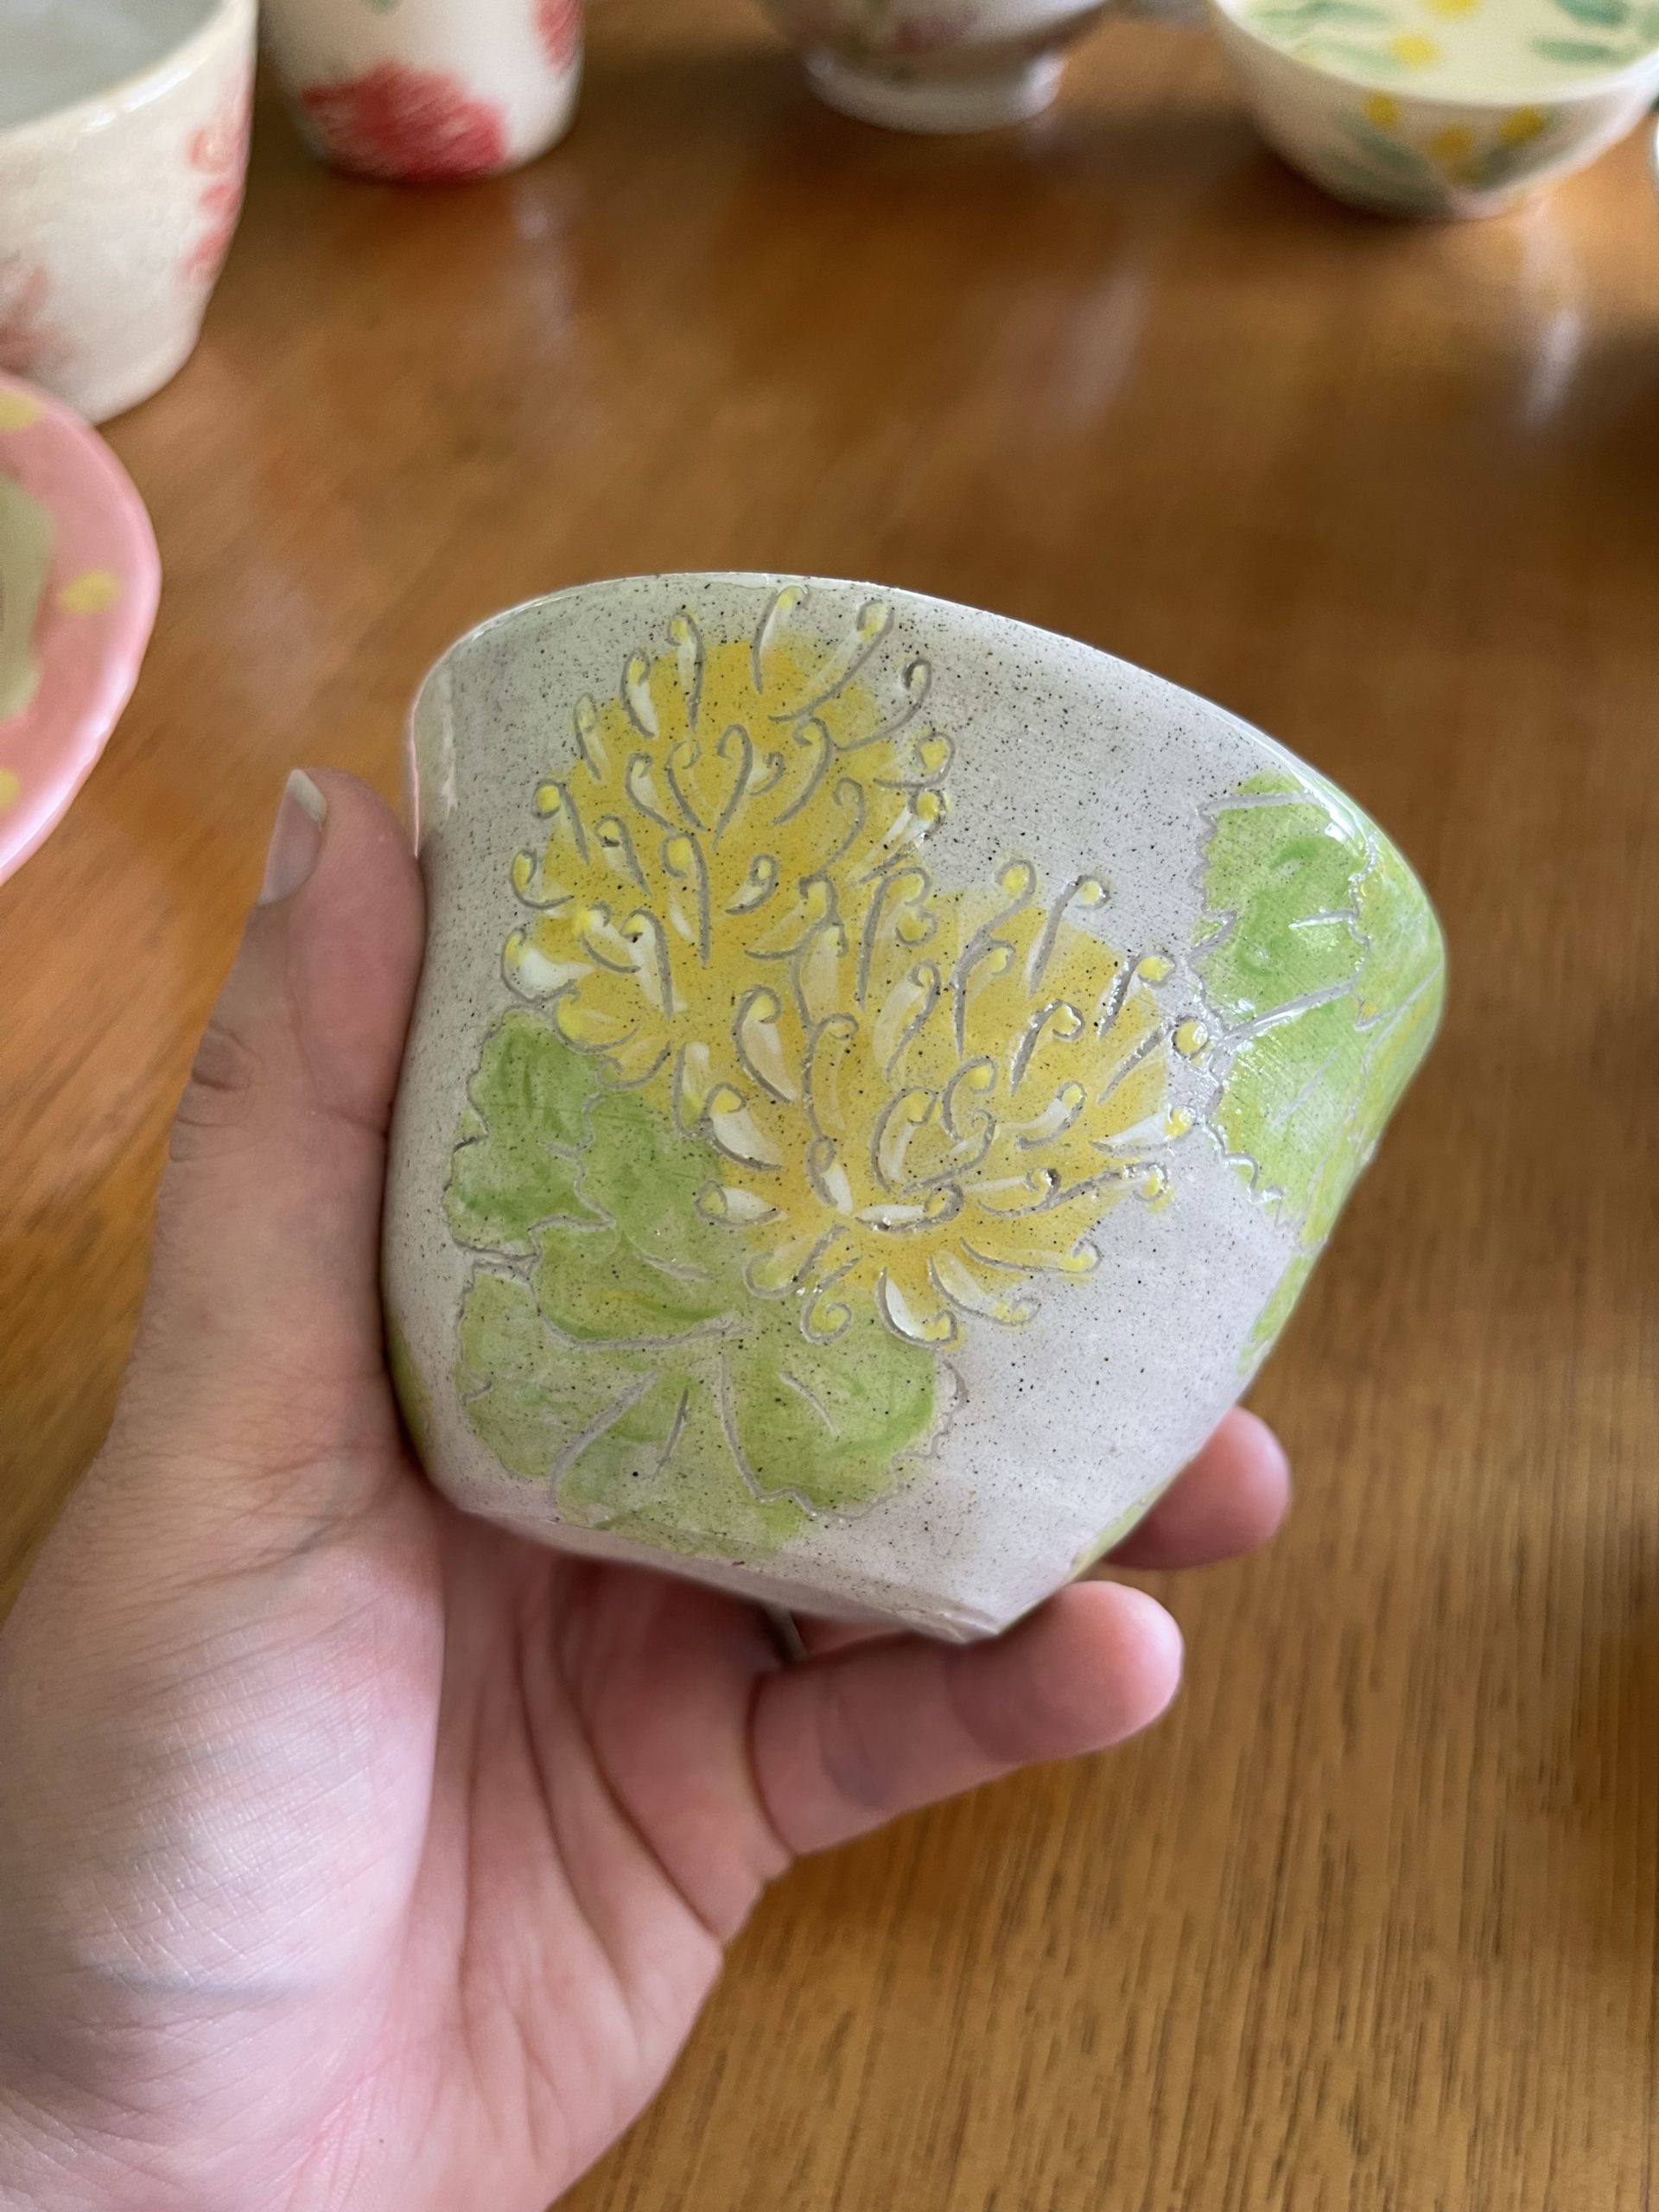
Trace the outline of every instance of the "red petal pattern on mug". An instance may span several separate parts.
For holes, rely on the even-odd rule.
[[[506,166],[511,157],[505,118],[498,106],[471,96],[454,73],[418,69],[385,60],[354,79],[304,88],[301,103],[326,156],[340,167],[365,175],[418,182],[452,182],[486,176]]]
[[[16,254],[0,253],[0,371],[26,377],[37,376],[51,367],[63,353],[62,343],[48,322],[42,320],[51,286],[46,269]]]
[[[549,61],[556,71],[563,71],[573,63],[580,45],[582,18],[582,0],[537,0],[536,20],[537,34]]]
[[[219,271],[237,226],[243,199],[251,120],[251,94],[248,86],[239,84],[227,97],[212,120],[192,136],[187,151],[188,164],[208,179],[198,196],[198,213],[205,229],[187,251],[183,265],[186,276],[200,284],[211,284]]]

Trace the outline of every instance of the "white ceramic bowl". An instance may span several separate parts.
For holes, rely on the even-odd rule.
[[[1659,10],[1642,0],[1209,0],[1213,20],[1262,135],[1292,164],[1338,199],[1382,213],[1418,217],[1471,217],[1497,213],[1592,161],[1630,130],[1659,92]]]
[[[582,67],[582,0],[402,0],[393,8],[366,0],[264,0],[265,41],[304,135],[321,157],[348,173],[411,184],[455,184],[509,170],[540,155],[565,134],[575,115]]]
[[[1066,51],[1109,14],[1201,24],[1205,0],[765,0],[779,29],[802,51],[810,85],[826,104],[860,120],[896,130],[929,134],[969,133],[1025,121],[1046,109],[1058,94]]]
[[[1199,1445],[1272,1344],[1378,1130],[1432,1036],[1443,985],[1440,938],[1421,889],[1374,825],[1309,769],[1221,709],[1083,645],[950,603],[838,582],[682,575],[587,586],[496,617],[449,650],[422,688],[411,728],[429,938],[393,1132],[384,1259],[389,1342],[410,1427],[434,1479],[461,1504],[565,1548],[677,1569],[785,1606],[886,1618],[955,1637],[999,1629],[1110,1546]]]
[[[246,166],[256,0],[0,0],[0,367],[46,387],[92,422],[117,414],[159,390],[188,359],[239,214]]]

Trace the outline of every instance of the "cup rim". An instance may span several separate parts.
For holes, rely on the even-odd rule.
[[[484,615],[453,637],[428,664],[410,697],[410,714],[429,683],[448,661],[484,633],[557,601],[615,589],[657,584],[725,583],[752,587],[797,584],[938,601],[944,606],[966,605],[906,587],[879,583],[869,578],[840,576],[805,571],[690,567],[659,570],[639,570],[615,575],[590,577],[529,595]],[[969,607],[969,612],[994,612]]]
[[[1620,68],[1542,85],[1525,95],[1474,91],[1456,92],[1414,87],[1357,70],[1337,67],[1291,51],[1262,33],[1243,11],[1243,0],[1206,0],[1213,19],[1252,47],[1267,51],[1287,64],[1325,82],[1342,85],[1367,92],[1384,92],[1402,101],[1427,108],[1507,110],[1523,105],[1567,105],[1638,87],[1659,88],[1659,46]]]
[[[798,585],[811,589],[866,594],[991,620],[1001,628],[1093,656],[1193,702],[1246,735],[1258,752],[1302,773],[1321,774],[1283,741],[1225,703],[1106,646],[1035,621],[912,586],[807,569],[686,567],[587,578],[527,596],[479,618],[448,641],[423,668],[403,709],[401,751],[409,820],[418,851],[424,839],[414,764],[418,720],[451,663],[486,634],[565,601],[631,588],[698,583],[759,588]],[[1426,900],[1428,896],[1410,862],[1406,863]]]
[[[210,0],[206,12],[195,27],[152,61],[88,94],[0,127],[0,147],[8,147],[31,137],[94,125],[140,108],[162,97],[197,68],[238,17],[251,20],[257,0]]]

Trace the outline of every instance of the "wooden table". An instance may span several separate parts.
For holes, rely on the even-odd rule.
[[[582,577],[675,566],[785,567],[868,576],[988,605],[1109,645],[1260,721],[1352,789],[1418,860],[1446,918],[1454,974],[1447,1031],[1258,1395],[1300,1465],[1300,1508],[1271,1557],[1162,1588],[1189,1634],[1190,1681],[1173,1718],[1126,1754],[1021,1780],[798,1872],[768,1898],[664,2098],[569,2203],[606,2212],[1645,2212],[1659,2194],[1659,1197],[1656,527],[1659,495],[1659,222],[1635,143],[1527,214],[1468,229],[1395,227],[1343,213],[1259,150],[1205,41],[1116,27],[1077,58],[1058,112],[1027,130],[953,143],[887,137],[818,111],[767,29],[740,0],[605,0],[575,136],[527,175],[447,195],[347,186],[308,164],[275,107],[262,112],[248,213],[197,359],[175,387],[111,433],[153,508],[168,576],[160,627],[133,709],[66,825],[0,897],[0,1565],[9,1586],[102,1433],[133,1320],[167,1117],[258,871],[269,815],[291,761],[340,762],[394,790],[401,708],[429,658],[487,610]]]

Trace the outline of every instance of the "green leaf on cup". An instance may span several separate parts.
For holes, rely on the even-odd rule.
[[[1577,22],[1602,29],[1621,29],[1630,22],[1632,10],[1629,0],[1554,0],[1554,4]]]
[[[757,1315],[757,1325],[733,1343],[728,1363],[733,1424],[743,1461],[764,1491],[794,1491],[814,1508],[842,1509],[873,1499],[891,1485],[891,1466],[934,1421],[941,1381],[938,1362],[893,1334],[868,1309],[855,1315],[840,1335],[823,1344],[804,1338],[788,1305],[774,1305]]]
[[[598,1217],[576,1193],[587,1103],[600,1085],[597,1072],[531,1015],[516,1011],[506,1014],[490,1032],[471,1082],[445,1195],[446,1218],[457,1241],[470,1249],[522,1256],[531,1253],[532,1232],[550,1220],[595,1221]]]
[[[1432,911],[1406,864],[1357,808],[1324,783],[1273,770],[1254,777],[1214,810],[1203,876],[1206,912],[1193,958],[1214,1022],[1213,1067],[1222,1082],[1211,1123],[1257,1200],[1296,1232],[1294,1295],[1433,1034],[1444,996],[1444,946]],[[1289,1309],[1282,1284],[1252,1342],[1269,1341]]]
[[[719,1154],[606,1076],[537,1014],[514,1010],[486,1036],[461,1122],[447,1199],[457,1240],[494,1256],[477,1265],[462,1301],[454,1381],[467,1422],[511,1475],[550,1487],[568,1519],[684,1551],[732,1558],[765,1555],[821,1514],[856,1510],[902,1482],[936,1438],[954,1388],[938,1354],[892,1334],[870,1311],[848,1313],[837,1333],[807,1334],[799,1297],[762,1298],[747,1287],[743,1236],[700,1208],[699,1196],[719,1180]]]
[[[1533,50],[1542,58],[1572,67],[1619,67],[1628,60],[1637,58],[1636,54],[1606,44],[1567,39],[1540,38],[1533,41]]]

